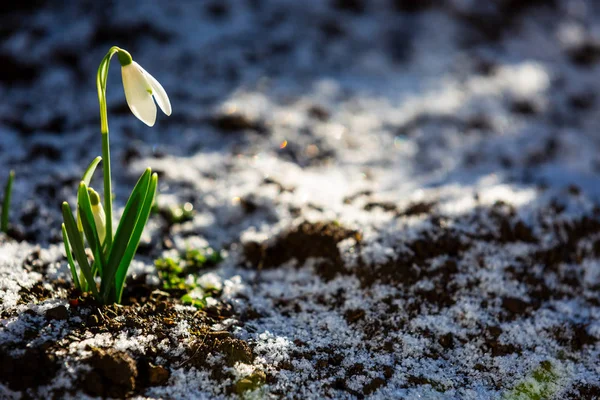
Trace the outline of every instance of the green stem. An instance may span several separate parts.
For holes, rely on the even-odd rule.
[[[97,87],[100,110],[100,116],[102,139],[103,174],[104,182],[104,206],[106,217],[106,233],[105,242],[106,248],[111,248],[113,236],[113,231],[112,227],[113,219],[111,172],[110,147],[106,99],[106,85],[110,61],[113,55],[120,51],[119,47],[113,46],[102,60],[98,69],[97,78]]]
[[[9,174],[8,180],[5,189],[4,198],[2,208],[1,220],[0,225],[0,230],[6,233],[8,230],[9,208],[10,206],[12,191],[12,187],[14,179],[15,173],[11,170]]]
[[[112,226],[112,199],[111,176],[110,157],[109,136],[108,131],[102,133],[102,152],[104,164],[103,166],[104,188],[104,205],[106,220],[106,228],[105,243],[108,249],[112,244],[113,229]]]

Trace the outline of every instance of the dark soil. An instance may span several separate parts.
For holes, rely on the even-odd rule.
[[[60,340],[36,343],[42,332],[38,330],[31,330],[23,336],[21,341],[5,343],[0,347],[0,380],[12,390],[21,391],[49,384],[54,379],[65,357],[64,349],[93,335],[107,333],[113,337],[124,335],[132,340],[141,335],[155,335],[154,343],[150,343],[146,352],[120,351],[111,348],[89,347],[85,349],[90,355],[81,361],[92,368],[80,377],[72,394],[80,389],[91,396],[123,398],[142,393],[147,387],[167,384],[170,374],[169,366],[179,365],[184,368],[207,368],[212,370],[212,377],[218,381],[232,378],[231,374],[214,365],[204,362],[209,354],[222,355],[225,365],[232,366],[238,361],[249,363],[253,358],[252,350],[248,343],[233,337],[228,331],[211,331],[211,326],[231,315],[230,307],[221,303],[207,311],[188,309],[184,311],[174,309],[180,301],[165,292],[130,279],[125,295],[134,302],[129,305],[98,306],[91,297],[73,292],[69,301],[70,308],[60,305],[45,312],[46,324],[61,326],[65,333]],[[160,350],[159,343],[163,340],[174,340],[177,326],[183,320],[190,325],[190,333],[196,338],[184,350],[184,356],[174,358],[171,352]],[[46,299],[50,292],[34,288],[23,293],[26,301],[37,303]],[[34,312],[24,314],[19,318],[28,319],[35,325],[37,316]],[[139,297],[131,298],[130,293],[137,293]],[[233,386],[229,389],[234,393],[237,387]],[[36,259],[30,259],[34,265]]]

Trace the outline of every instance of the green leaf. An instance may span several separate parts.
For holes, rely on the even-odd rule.
[[[64,222],[62,225],[62,232],[64,245],[67,258],[68,262],[71,272],[73,281],[76,288],[81,290],[81,286],[78,277],[77,272],[72,255],[71,250],[69,243],[65,226]]]
[[[91,266],[92,276],[95,278],[97,275],[99,271],[98,270],[98,266],[96,262],[94,261]]]
[[[13,170],[11,170],[6,184],[3,201],[1,218],[0,223],[0,230],[7,233],[8,227],[9,211],[12,193],[12,188],[15,174]]]
[[[79,188],[77,201],[78,203],[78,208],[86,238],[94,256],[94,265],[102,275],[103,268],[105,263],[104,256],[102,252],[102,247],[100,243],[95,222],[93,215],[92,208],[87,187],[85,183],[81,181]],[[92,270],[94,277],[96,273]]]
[[[68,239],[72,246],[76,258],[82,272],[87,281],[94,296],[97,300],[102,301],[96,287],[91,268],[90,268],[82,239],[77,228],[70,206],[67,202],[63,202],[62,206],[62,210],[65,228],[67,233]]]
[[[85,185],[89,186],[92,178],[97,166],[103,158],[98,156],[90,163],[83,175],[81,181],[85,183]],[[80,232],[84,232],[81,223],[78,206],[76,212],[77,214],[77,225]]]
[[[164,258],[160,258],[155,260],[154,264],[157,270],[159,276],[163,283],[163,289],[179,289],[186,290],[188,289],[184,278],[179,276],[185,271],[179,264],[180,259],[175,259],[168,257]]]
[[[206,297],[198,298],[193,296],[189,294],[186,294],[180,298],[183,304],[191,305],[199,309],[201,309],[205,308],[207,304]]]
[[[117,270],[115,289],[117,294],[117,303],[121,301],[122,292],[124,283],[129,266],[134,257],[140,242],[143,231],[149,218],[156,193],[158,178],[157,174],[153,173],[151,178],[149,186],[136,224],[125,253],[121,261]]]
[[[132,192],[127,202],[116,233],[102,277],[102,286],[101,290],[103,298],[107,303],[111,290],[114,290],[115,278],[117,270],[130,241],[131,235],[135,227],[150,182],[151,171],[149,167],[140,178]]]
[[[87,186],[89,186],[92,178],[97,166],[103,158],[99,156],[92,161],[86,170],[83,175],[82,180],[86,185]]]

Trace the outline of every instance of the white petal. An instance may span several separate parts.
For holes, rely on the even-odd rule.
[[[152,88],[154,98],[162,111],[168,116],[170,116],[172,111],[171,105],[168,97],[166,92],[160,83],[150,74],[140,66],[140,68],[144,73],[146,77]]]
[[[132,63],[122,68],[122,78],[126,100],[131,111],[136,117],[149,126],[153,126],[156,120],[156,106],[152,98],[150,91],[152,91],[150,84],[146,78],[141,67],[135,62]]]

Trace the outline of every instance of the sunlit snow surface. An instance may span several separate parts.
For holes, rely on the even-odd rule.
[[[114,62],[107,85],[116,204],[121,208],[137,176],[148,166],[160,172],[159,205],[193,203],[196,213],[193,221],[182,224],[173,239],[177,248],[207,244],[230,251],[227,260],[213,274],[200,278],[223,287],[223,296],[240,315],[251,308],[261,316],[250,321],[223,321],[222,325],[253,345],[255,364],[234,367],[240,377],[257,369],[276,375],[277,382],[261,386],[255,397],[325,398],[357,398],[377,377],[385,380],[366,396],[374,398],[433,398],[488,399],[507,395],[547,360],[554,366],[551,392],[557,399],[579,384],[600,385],[600,304],[600,261],[592,251],[576,263],[559,266],[559,274],[575,270],[582,287],[568,298],[544,299],[535,311],[513,320],[501,319],[503,297],[536,302],[526,285],[508,271],[524,258],[559,242],[567,233],[547,228],[586,217],[596,219],[600,196],[599,119],[600,63],[576,61],[573,54],[583,41],[600,42],[600,11],[594,1],[557,1],[553,8],[525,8],[509,19],[497,0],[491,12],[501,23],[487,30],[470,22],[474,14],[484,25],[491,16],[474,1],[452,1],[417,13],[399,12],[389,0],[367,2],[364,11],[335,7],[332,1],[226,1],[223,15],[206,3],[194,1],[162,2],[119,1],[111,5],[78,3],[23,12],[0,46],[1,53],[35,69],[33,76],[21,81],[0,77],[0,182],[9,168],[17,170],[12,217],[29,236],[29,244],[0,240],[0,311],[32,309],[36,315],[1,319],[0,341],[12,341],[26,323],[41,323],[44,309],[66,302],[64,290],[43,304],[19,304],[19,291],[41,280],[41,273],[23,269],[23,260],[39,246],[50,279],[70,279],[60,244],[60,201],[74,201],[77,182],[87,163],[101,152],[94,76],[98,62],[112,44],[126,48],[168,91],[173,108],[172,117],[159,116],[154,128],[145,127],[126,110],[118,63]],[[427,261],[427,267],[442,267],[450,257],[458,263],[453,304],[441,308],[424,305],[416,314],[403,311],[414,306],[402,288],[384,278],[366,287],[353,272],[326,282],[316,273],[314,260],[259,272],[245,267],[243,245],[251,241],[273,243],[284,232],[302,222],[332,221],[361,233],[361,244],[350,238],[338,244],[346,271],[385,264],[412,250],[404,246],[438,229],[428,214],[404,216],[400,212],[417,203],[432,203],[437,222],[472,244],[457,257],[441,254]],[[217,398],[225,395],[224,386],[202,371],[173,368],[168,386],[148,389],[148,398]],[[482,226],[498,231],[488,212],[507,206],[538,240],[503,243],[481,239]],[[96,337],[68,349],[74,360],[86,356],[84,344],[114,346],[122,350],[146,345],[148,337]],[[576,351],[549,332],[567,324],[582,325],[593,342]],[[484,326],[501,325],[500,344],[517,346],[520,351],[494,355],[481,349]],[[52,385],[39,391],[70,388],[77,368],[65,365]],[[243,115],[249,129],[227,131],[217,120]],[[153,275],[152,260],[139,256],[131,273]],[[421,278],[410,290],[441,290],[431,280]],[[358,323],[347,322],[346,312],[359,309],[366,313]],[[594,248],[599,236],[597,231],[579,243],[580,248]],[[453,349],[441,348],[436,338],[452,333]],[[48,337],[62,337],[58,322],[45,327]],[[146,241],[158,236],[158,222],[149,221]],[[549,276],[547,286],[558,291],[564,283]],[[530,272],[544,274],[544,265],[533,264]],[[329,348],[339,355],[337,361],[322,350]],[[297,352],[314,353],[313,357],[294,357]],[[398,213],[376,205],[393,204]],[[345,388],[336,387],[337,378],[345,379]],[[0,396],[14,395],[0,386]],[[349,374],[359,363],[362,372]],[[190,327],[181,326],[182,339]],[[485,36],[495,29],[499,37]]]

